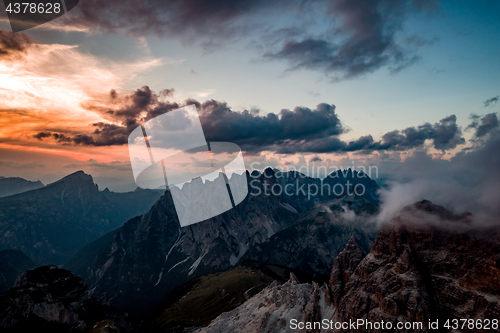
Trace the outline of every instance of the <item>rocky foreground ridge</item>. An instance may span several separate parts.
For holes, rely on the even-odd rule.
[[[281,285],[274,283],[236,309],[222,314],[197,333],[220,332],[379,332],[383,330],[363,326],[353,329],[349,327],[334,329],[322,327],[298,329],[292,329],[291,320],[298,322],[321,322],[324,318],[333,323],[354,321],[364,319],[373,322],[409,323],[422,322],[423,329],[398,329],[398,332],[408,332],[453,331],[445,327],[446,319],[498,319],[500,315],[500,236],[498,228],[477,229],[468,214],[457,215],[428,201],[421,201],[405,208],[400,214],[382,228],[375,240],[369,253],[366,254],[353,236],[336,260],[328,284],[300,284],[294,276],[286,283]],[[459,328],[457,332],[492,332],[492,330]],[[429,320],[439,322],[439,330],[430,330],[428,326]]]
[[[0,295],[0,331],[5,332],[37,332],[41,331],[54,332],[86,332],[94,330],[105,332],[132,332],[131,326],[126,314],[111,308],[100,300],[90,296],[88,289],[81,279],[75,276],[69,271],[52,266],[44,266],[21,273],[17,278],[12,288]]]

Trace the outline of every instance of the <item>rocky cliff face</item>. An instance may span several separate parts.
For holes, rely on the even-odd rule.
[[[12,288],[0,295],[0,326],[3,332],[49,331],[54,332],[82,332],[104,324],[113,329],[114,332],[131,332],[131,327],[126,315],[113,309],[94,298],[90,297],[86,287],[81,279],[75,276],[71,272],[52,266],[44,266],[20,274]]]
[[[365,318],[369,320],[404,321],[420,321],[426,323],[430,320],[439,319],[441,326],[448,319],[462,318],[471,319],[499,318],[500,308],[498,297],[500,289],[499,253],[500,243],[498,228],[489,230],[474,229],[467,214],[457,215],[427,201],[422,201],[406,208],[394,219],[381,230],[372,247],[372,251],[359,263],[345,284],[346,293],[339,302],[337,315],[339,320]]]
[[[364,251],[368,252],[376,234],[373,224],[368,222],[368,216],[377,211],[377,207],[364,198],[357,196],[346,196],[346,197],[326,201],[318,204],[301,215],[295,224],[273,235],[269,240],[257,245],[250,250],[247,257],[261,262],[284,265],[310,274],[314,276],[329,275],[335,259],[344,248],[351,237],[355,235],[358,243],[362,245]]]
[[[111,300],[112,304],[122,307],[134,313],[146,313],[158,305],[172,288],[196,276],[220,270],[225,270],[236,264],[246,251],[257,242],[262,242],[275,233],[291,225],[297,219],[298,211],[292,206],[292,202],[285,201],[286,205],[282,205],[280,198],[271,196],[249,197],[234,209],[209,220],[183,228],[179,225],[172,199],[168,192],[143,216],[130,220],[102,245],[97,242],[79,252],[66,267],[85,277],[85,281],[94,288],[95,294]]]
[[[400,215],[384,226],[375,241],[369,254],[365,256],[363,250],[353,237],[335,261],[329,284],[319,288],[313,284],[299,285],[286,284],[280,287],[298,298],[287,304],[302,310],[295,313],[289,309],[282,309],[270,296],[276,294],[278,286],[272,285],[240,307],[217,318],[201,332],[227,332],[231,331],[276,332],[288,331],[291,318],[300,321],[319,321],[325,318],[334,322],[347,322],[351,320],[364,319],[375,322],[423,322],[422,332],[430,332],[427,322],[439,320],[439,331],[452,331],[444,326],[447,319],[498,319],[500,312],[500,302],[498,296],[500,288],[499,252],[500,242],[498,228],[486,230],[477,228],[471,223],[468,214],[456,215],[426,200],[404,208]],[[376,332],[381,331],[364,326],[356,329],[349,328],[337,331]],[[293,330],[301,332],[315,332],[328,331],[319,327],[314,329]],[[397,331],[413,332],[417,329],[401,329]],[[466,328],[455,330],[460,332],[473,331]],[[304,294],[301,290],[311,291]],[[251,327],[244,325],[251,322]]]
[[[197,331],[197,333],[222,332],[242,332],[246,333],[265,332],[284,332],[288,333],[300,331],[291,327],[289,322],[293,319],[300,321],[320,321],[322,316],[331,316],[334,309],[331,303],[329,288],[326,284],[321,288],[316,284],[301,284],[292,274],[290,280],[284,284],[280,285],[275,281],[260,293],[249,300],[239,307],[229,312],[224,313],[218,317],[208,326]]]
[[[227,269],[239,262],[249,249],[268,240],[275,234],[293,225],[302,213],[324,198],[312,195],[307,201],[301,196],[281,194],[275,196],[271,191],[272,186],[288,179],[292,183],[303,186],[318,180],[296,174],[289,178],[277,176],[275,170],[267,169],[264,174],[256,173],[248,174],[250,192],[256,188],[260,190],[259,195],[250,193],[243,202],[230,211],[205,221],[184,228],[180,227],[169,191],[144,215],[129,221],[115,233],[104,237],[82,250],[65,266],[84,278],[91,287],[95,294],[111,300],[111,304],[138,315],[144,314],[160,304],[163,298],[176,286],[196,276]],[[183,187],[183,191],[196,191],[189,186],[196,186],[196,181]]]

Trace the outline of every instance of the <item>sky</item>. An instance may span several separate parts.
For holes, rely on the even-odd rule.
[[[0,176],[16,176],[49,183],[78,170],[91,174],[100,187],[121,191],[135,189],[127,142],[128,135],[141,124],[159,115],[189,104],[196,104],[207,141],[235,142],[242,148],[247,167],[316,165],[339,166],[376,165],[382,179],[403,179],[408,183],[418,180],[415,165],[423,165],[443,178],[464,175],[473,155],[496,148],[500,87],[500,1],[371,0],[261,1],[235,0],[106,1],[82,0],[73,10],[57,19],[26,31],[12,33],[3,3],[0,10]],[[461,170],[455,174],[441,170]]]

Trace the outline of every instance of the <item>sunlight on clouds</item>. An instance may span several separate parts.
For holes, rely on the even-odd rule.
[[[2,126],[0,133],[0,138],[23,140],[29,139],[31,132],[36,129],[41,130],[48,127],[81,128],[88,129],[89,124],[104,120],[101,114],[87,110],[84,105],[91,105],[106,107],[109,91],[116,88],[120,89],[125,83],[129,83],[138,75],[152,68],[163,64],[162,59],[156,59],[151,57],[143,58],[131,63],[119,62],[102,59],[80,51],[77,46],[54,44],[47,45],[39,44],[30,44],[26,50],[26,54],[16,60],[7,60],[0,63],[0,106],[2,114],[2,123],[8,122],[8,127]]]

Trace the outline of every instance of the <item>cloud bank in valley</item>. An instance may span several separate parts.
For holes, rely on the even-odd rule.
[[[498,123],[479,139],[475,141],[473,146],[458,153],[449,160],[434,159],[425,152],[415,152],[403,162],[397,163],[396,167],[392,169],[391,180],[388,187],[381,190],[381,197],[383,202],[382,211],[378,218],[380,223],[385,223],[404,206],[420,200],[426,199],[450,209],[457,213],[472,212],[475,223],[486,226],[500,223],[500,172],[500,129]],[[491,115],[482,118],[490,119]]]

